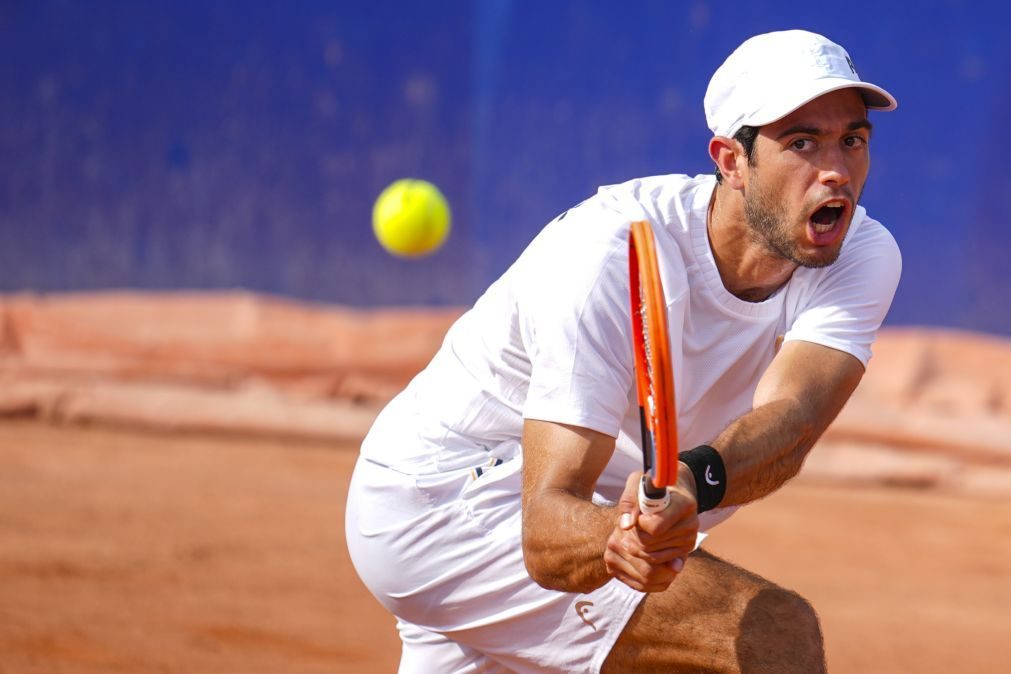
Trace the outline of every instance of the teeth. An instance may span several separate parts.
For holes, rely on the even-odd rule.
[[[811,225],[814,231],[818,234],[824,234],[833,230],[842,214],[845,210],[847,205],[846,201],[842,199],[833,199],[823,204],[819,209],[826,208],[830,208],[836,211],[831,219],[833,222],[821,224],[812,220]]]

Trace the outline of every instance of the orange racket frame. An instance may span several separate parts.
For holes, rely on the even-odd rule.
[[[639,501],[643,501],[643,488],[647,498],[656,499],[666,495],[666,487],[676,483],[678,470],[678,447],[675,397],[665,297],[657,259],[655,239],[649,221],[632,222],[629,237],[629,265],[635,371],[642,435],[645,478],[641,490]]]

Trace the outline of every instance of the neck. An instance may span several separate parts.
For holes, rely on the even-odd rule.
[[[728,188],[724,185],[717,185],[710,202],[707,220],[707,231],[710,244],[723,285],[732,294],[745,301],[754,302],[764,301],[789,280],[798,265],[771,252],[749,226],[746,219],[742,192]]]

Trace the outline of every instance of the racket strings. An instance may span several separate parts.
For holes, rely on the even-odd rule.
[[[657,416],[654,353],[650,336],[650,324],[647,306],[646,290],[640,281],[638,288],[639,302],[638,310],[639,318],[638,326],[641,334],[643,352],[645,356],[643,369],[646,376],[646,394],[643,406],[645,421],[643,431],[646,444],[644,455],[644,471],[651,474],[655,466],[655,461],[654,457],[660,421]]]
[[[640,327],[645,357],[645,370],[647,385],[646,411],[651,423],[649,428],[652,433],[655,429],[658,421],[655,401],[656,397],[654,359],[650,336],[648,313],[646,309],[646,301],[644,289],[640,283],[639,289],[640,299],[639,313],[640,317]]]

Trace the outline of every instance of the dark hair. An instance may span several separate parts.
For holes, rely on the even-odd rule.
[[[755,166],[754,155],[754,146],[760,127],[748,126],[743,126],[734,134],[733,139],[741,143],[745,151],[749,165]],[[715,170],[715,175],[718,183],[722,183],[722,175],[718,167]]]

